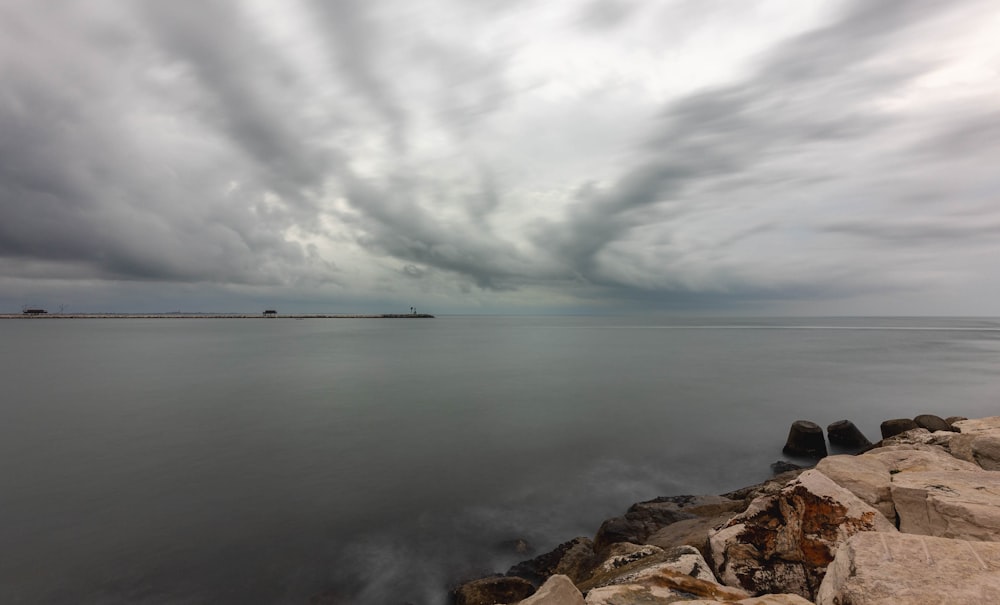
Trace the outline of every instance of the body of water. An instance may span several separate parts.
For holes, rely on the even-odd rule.
[[[441,605],[448,584],[525,559],[510,544],[521,538],[541,552],[577,535],[592,535],[604,518],[622,513],[633,501],[684,493],[719,493],[765,479],[795,418],[826,424],[847,417],[875,441],[880,420],[926,413],[975,417],[1000,414],[1000,319],[877,318],[658,320],[630,318],[445,317],[431,320],[306,319],[10,320],[0,322],[0,603],[148,604],[307,603],[311,595],[327,591],[347,603]]]

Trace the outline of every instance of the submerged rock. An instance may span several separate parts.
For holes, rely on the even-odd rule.
[[[792,423],[783,451],[786,455],[819,458],[827,456],[827,449],[824,434],[820,426],[810,421],[798,420]]]

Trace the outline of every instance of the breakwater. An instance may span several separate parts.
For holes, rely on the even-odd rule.
[[[675,603],[767,605],[839,605],[954,604],[1000,602],[1000,447],[1000,416],[973,420],[956,417],[946,420],[926,414],[915,417],[912,428],[898,432],[899,418],[882,424],[883,439],[857,454],[825,455],[812,467],[792,468],[765,482],[718,496],[669,496],[634,504],[623,516],[606,520],[593,537],[577,537],[538,557],[516,564],[507,573],[469,581],[452,591],[456,605],[511,603],[526,605],[648,605]],[[788,441],[793,442],[802,422],[796,421]],[[830,426],[831,437],[843,428],[843,421]]]
[[[257,314],[223,313],[64,313],[56,313],[34,314],[16,313],[18,314],[0,314],[0,319],[431,319],[436,316],[429,314],[314,314],[271,314],[267,315]]]

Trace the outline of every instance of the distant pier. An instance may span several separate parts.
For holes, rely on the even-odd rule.
[[[9,313],[0,315],[0,319],[29,319],[33,320],[66,319],[265,319],[368,319],[432,319],[435,315],[420,313],[386,314],[270,314],[265,316],[258,313],[231,313],[100,313],[55,313],[39,314]]]

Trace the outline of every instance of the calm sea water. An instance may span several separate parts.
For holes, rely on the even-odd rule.
[[[117,604],[304,603],[317,592],[332,591],[353,604],[443,604],[445,586],[465,577],[501,569],[524,558],[509,545],[524,538],[540,553],[575,535],[592,535],[603,518],[621,513],[634,501],[670,494],[722,492],[765,479],[793,420],[852,420],[874,441],[881,419],[927,413],[974,416],[1000,415],[1000,319],[878,319],[658,320],[627,318],[444,317],[433,320],[36,320],[0,322],[0,602]]]

